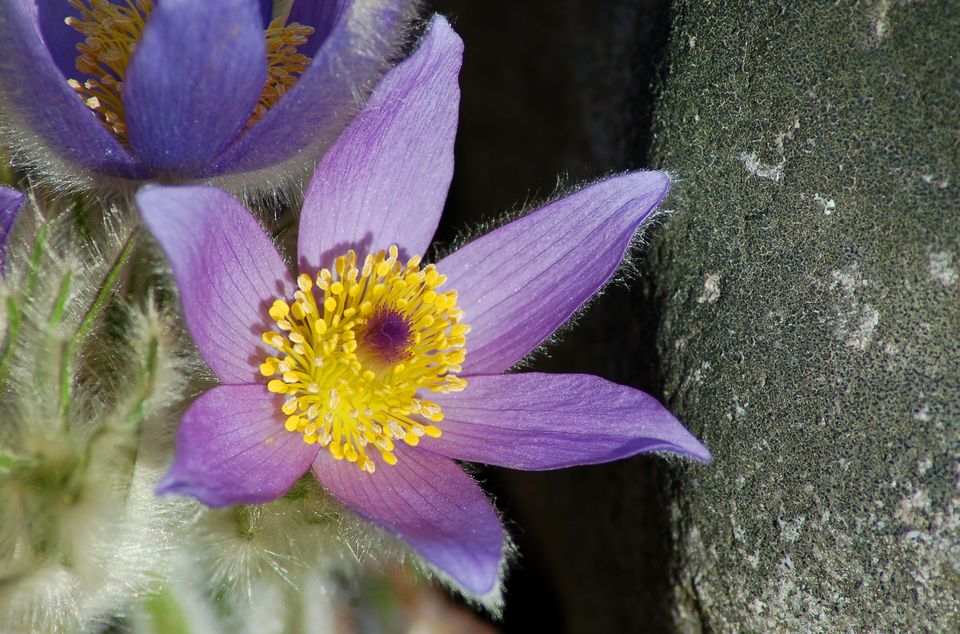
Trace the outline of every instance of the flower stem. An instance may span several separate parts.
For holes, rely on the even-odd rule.
[[[61,350],[59,404],[59,412],[61,419],[65,421],[66,414],[70,396],[70,375],[69,371],[70,349],[69,344],[61,344]],[[72,285],[72,271],[68,271],[64,277],[57,295],[54,307],[49,322],[51,330],[58,328],[62,322]]]
[[[113,289],[115,283],[135,244],[135,238],[138,231],[135,227],[127,238],[122,249],[115,260],[106,277],[96,298],[81,323],[73,340],[74,345],[79,345],[89,331],[103,306]]]
[[[40,263],[43,256],[47,237],[49,230],[49,222],[45,221],[38,227],[37,234],[33,247],[25,286],[26,291],[25,296],[30,297],[36,289],[37,279],[38,281]]]
[[[19,335],[22,318],[20,305],[15,297],[7,297],[7,304],[9,324],[6,339],[0,357],[0,379],[5,375],[14,346]],[[39,273],[39,265],[44,252],[44,247],[49,229],[49,223],[43,220],[38,228],[36,238],[33,245],[25,286],[27,292],[20,297],[29,297],[35,289]]]
[[[28,460],[9,454],[0,453],[0,476],[4,475],[14,470],[30,464]]]
[[[133,229],[127,237],[122,248],[107,273],[101,285],[98,294],[85,315],[76,332],[66,343],[60,369],[60,408],[59,412],[64,424],[68,427],[67,418],[71,395],[71,368],[73,359],[113,291],[116,282],[134,247],[137,230]]]
[[[15,297],[7,297],[8,325],[7,336],[0,354],[0,378],[4,375],[7,367],[7,363],[11,354],[14,342],[18,336],[21,324],[21,314],[19,305]]]
[[[145,602],[146,612],[155,632],[162,632],[172,634],[189,634],[193,631],[181,606],[172,593],[168,585],[152,596]]]
[[[155,337],[151,337],[148,344],[147,351],[147,357],[143,365],[143,379],[141,383],[140,390],[141,394],[134,404],[126,418],[126,423],[131,426],[137,423],[143,416],[146,402],[152,395],[154,390],[156,379],[158,362],[159,346],[159,340]]]

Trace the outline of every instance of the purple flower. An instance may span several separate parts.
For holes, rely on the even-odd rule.
[[[670,451],[707,462],[711,454],[652,396],[587,374],[504,373],[544,341],[612,277],[635,232],[667,192],[668,180],[659,172],[637,172],[599,182],[475,240],[433,265],[420,262],[437,225],[452,174],[462,43],[443,18],[435,18],[417,53],[387,74],[364,108],[320,162],[303,203],[298,246],[299,277],[293,276],[260,226],[236,200],[214,187],[149,187],[136,196],[145,221],[171,262],[189,328],[205,360],[223,383],[202,395],[182,417],[174,464],[157,491],[191,494],[210,506],[265,502],[281,496],[310,468],[328,492],[355,512],[407,541],[431,564],[474,596],[494,592],[506,540],[496,512],[476,483],[454,461],[465,460],[533,471],[609,461],[648,451]]]
[[[14,189],[0,185],[0,269],[1,271],[5,260],[5,249],[8,238],[18,215],[24,205],[26,198],[24,194]]]
[[[393,53],[414,2],[410,0],[295,0],[288,14],[272,18],[274,0],[16,0],[0,3],[0,81],[8,127],[18,134],[11,140],[39,167],[60,178],[59,172],[126,179],[204,179],[257,172],[260,180],[276,179],[296,164],[316,160],[316,148],[332,141],[352,114],[359,99],[384,70],[386,58]]]

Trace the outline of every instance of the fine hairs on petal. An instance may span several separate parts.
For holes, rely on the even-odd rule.
[[[638,232],[633,235],[621,261],[616,270],[606,283],[584,302],[573,314],[539,345],[512,367],[513,371],[528,368],[538,359],[549,357],[550,351],[566,334],[574,329],[580,319],[599,298],[612,286],[631,287],[638,275],[636,256],[646,248],[649,242],[646,236],[650,231],[655,229],[670,212],[657,206],[643,222]],[[442,245],[434,244],[431,248],[431,261],[438,261],[455,252],[473,240],[520,219],[552,203],[563,199],[576,192],[621,175],[617,173],[611,173],[587,182],[570,183],[565,175],[559,175],[554,190],[550,195],[543,197],[532,195],[512,209],[459,230],[448,244]],[[677,184],[672,175],[666,173],[672,185]]]
[[[504,528],[503,535],[504,543],[498,567],[496,584],[487,593],[480,595],[470,591],[449,575],[424,561],[420,555],[413,551],[409,551],[409,557],[416,569],[428,579],[435,579],[451,591],[462,598],[473,608],[487,612],[495,620],[501,620],[505,603],[504,589],[509,572],[522,556],[512,537],[514,522],[504,515],[492,494],[484,486],[485,494],[490,500],[501,524]],[[471,463],[460,463],[461,467],[482,486],[483,482],[478,475],[480,471],[479,466]]]
[[[194,179],[180,178],[180,184],[213,184],[255,205],[260,201],[301,200],[305,185],[317,161],[357,111],[385,71],[396,61],[401,51],[409,48],[412,33],[419,31],[420,0],[406,2],[398,9],[396,0],[357,0],[352,3],[346,21],[349,33],[349,55],[369,61],[350,86],[351,102],[336,108],[325,118],[323,128],[310,131],[313,141],[289,158],[264,168]],[[0,134],[11,153],[11,164],[58,195],[94,191],[105,198],[118,198],[131,193],[144,182],[96,171],[66,159],[37,134],[25,120],[11,96],[17,89],[15,82],[21,77],[13,76],[11,85],[4,85],[0,93]],[[386,29],[379,16],[398,10],[403,14]],[[335,72],[349,64],[347,60],[335,57],[326,63]]]
[[[399,29],[387,30],[380,28],[376,15],[392,8],[395,3],[391,0],[358,0],[352,4],[347,20],[351,36],[350,53],[375,62],[367,76],[360,78],[351,86],[352,104],[331,118],[323,130],[317,130],[315,143],[286,160],[262,169],[236,174],[227,174],[202,181],[220,188],[236,196],[253,208],[265,206],[276,208],[287,205],[298,210],[317,162],[339,135],[350,120],[360,109],[382,75],[397,59],[402,51],[413,49],[416,42],[415,34],[420,33],[427,24],[427,20],[419,19],[421,0],[416,0],[407,6],[404,17],[398,21]],[[334,68],[342,63],[334,59],[331,64]]]
[[[417,570],[429,579],[435,579],[456,594],[460,596],[470,605],[476,609],[486,611],[495,621],[502,618],[505,601],[504,593],[506,580],[509,570],[520,560],[520,554],[510,533],[511,523],[504,520],[501,515],[501,520],[507,529],[504,534],[505,541],[501,558],[498,565],[497,580],[493,588],[485,594],[481,595],[474,594],[443,571],[426,563],[417,553],[410,551],[410,557]]]
[[[117,298],[124,266],[135,233],[122,216],[108,209],[102,220],[83,225],[79,210],[64,204],[40,205],[36,199],[8,246],[9,266],[0,284],[5,325],[0,377],[0,509],[0,631],[51,632],[98,630],[109,616],[120,613],[162,574],[174,543],[170,509],[184,503],[152,496],[161,461],[152,468],[138,456],[172,451],[143,442],[148,428],[175,425],[177,412],[170,406],[180,401],[179,340],[169,318],[147,303],[142,309]]]
[[[0,90],[0,133],[5,150],[10,151],[9,164],[39,182],[44,182],[49,189],[60,194],[93,189],[99,180],[93,173],[67,161],[51,149],[23,120],[17,113],[17,108],[11,103],[6,90]],[[101,184],[108,190],[118,190],[119,180],[108,177],[101,177]]]
[[[631,174],[631,172],[607,173],[590,181],[569,182],[569,175],[558,175],[556,184],[549,195],[530,193],[523,202],[495,216],[486,216],[481,220],[460,228],[448,244],[443,245],[435,243],[431,246],[431,261],[437,261],[455,252],[473,240],[520,219],[552,203],[563,199],[575,193],[619,176]],[[650,227],[656,225],[661,215],[670,213],[656,207],[643,223],[641,229],[634,237],[634,241],[625,258],[625,265],[634,247],[644,246],[647,242],[643,236]],[[673,187],[677,184],[671,172],[664,172]]]
[[[357,574],[365,570],[384,570],[385,566],[394,563],[411,568],[427,579],[434,579],[475,608],[486,611],[493,619],[500,619],[504,605],[503,591],[508,570],[520,556],[508,529],[504,533],[504,545],[498,568],[496,585],[488,592],[480,596],[466,588],[455,579],[427,561],[406,542],[390,534],[382,528],[361,518],[332,499],[331,504],[339,510],[337,533],[341,544],[346,547],[358,566]],[[492,504],[502,524],[509,529],[510,521],[502,516],[496,504]],[[462,464],[468,474],[476,470],[472,464]]]

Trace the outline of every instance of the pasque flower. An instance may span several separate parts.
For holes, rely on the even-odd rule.
[[[282,495],[310,468],[327,491],[355,512],[405,540],[432,565],[474,596],[494,592],[506,545],[495,508],[455,459],[536,471],[609,461],[648,451],[668,451],[706,461],[711,454],[652,396],[587,374],[504,373],[544,341],[604,285],[618,267],[635,232],[667,192],[668,180],[659,172],[636,172],[598,182],[473,241],[432,265],[421,260],[436,228],[452,174],[462,43],[443,18],[435,18],[417,53],[388,73],[366,105],[319,164],[303,204],[297,253],[298,277],[291,274],[264,231],[236,199],[213,187],[148,187],[136,196],[143,218],[171,262],[189,329],[206,361],[223,384],[204,393],[181,418],[175,462],[157,490],[192,495],[211,506],[268,501]]]
[[[14,189],[0,185],[0,268],[2,268],[5,257],[5,249],[8,238],[18,215],[24,205],[26,198],[24,194]]]
[[[308,150],[333,140],[395,50],[413,4],[411,0],[295,0],[291,4],[268,0],[20,0],[0,3],[0,105],[6,114],[7,142],[15,145],[36,166],[60,182],[73,173],[75,181],[93,175],[123,179],[206,179],[244,173],[246,182],[275,180],[295,162],[317,157]]]

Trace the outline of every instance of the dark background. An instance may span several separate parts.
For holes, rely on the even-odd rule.
[[[491,1],[445,0],[427,6],[446,15],[466,44],[461,78],[462,100],[453,185],[436,242],[440,249],[500,218],[504,212],[529,209],[571,187],[610,174],[646,166],[654,81],[662,66],[662,54],[669,27],[664,3],[648,1]],[[669,534],[665,502],[670,479],[662,459],[643,456],[616,463],[551,472],[519,472],[490,468],[481,475],[509,524],[520,554],[507,579],[504,632],[666,631],[669,621]],[[609,288],[561,339],[528,365],[542,371],[592,373],[660,395],[654,339],[657,310],[652,301],[653,289],[642,271]]]

